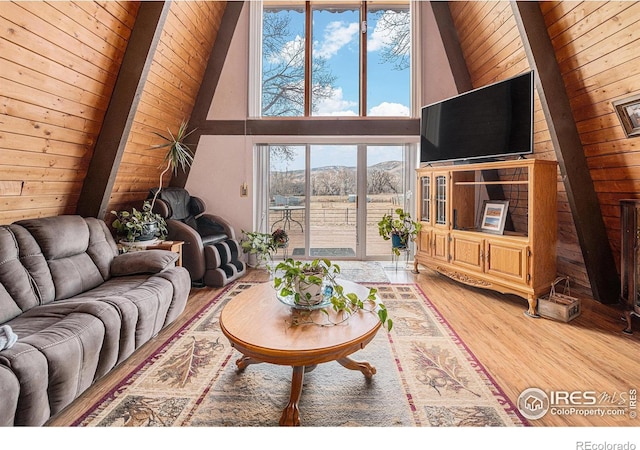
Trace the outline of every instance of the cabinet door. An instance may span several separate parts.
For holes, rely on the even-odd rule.
[[[441,232],[434,230],[432,233],[432,257],[439,260],[448,261],[449,259],[449,232]]]
[[[432,221],[435,227],[449,229],[449,203],[448,179],[449,175],[448,172],[437,172],[433,174],[433,188],[432,188],[434,196],[432,208],[433,208],[433,216]]]
[[[510,243],[495,241],[488,239],[485,246],[486,256],[486,273],[508,279],[524,283],[529,283],[528,270],[528,255],[529,253],[527,245],[519,245],[515,243]]]
[[[431,231],[428,229],[426,229],[426,226],[423,222],[423,227],[419,234],[419,236],[416,242],[417,244],[417,254],[424,256],[430,256],[432,252],[431,239]]]
[[[421,221],[431,225],[432,210],[431,210],[433,190],[432,185],[432,178],[430,174],[419,176],[420,198],[418,204],[418,216]]]
[[[472,236],[467,236],[452,234],[451,248],[452,262],[458,266],[481,272],[484,270],[484,239]]]

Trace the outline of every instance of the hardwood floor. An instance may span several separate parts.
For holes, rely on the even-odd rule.
[[[526,300],[510,295],[504,295],[467,286],[451,280],[421,266],[419,275],[406,270],[386,270],[392,283],[417,283],[446,320],[514,403],[524,389],[536,387],[546,391],[567,391],[580,393],[594,391],[603,410],[623,397],[629,406],[629,390],[640,388],[640,326],[634,318],[634,334],[630,336],[620,332],[625,327],[617,308],[603,305],[589,298],[583,298],[583,311],[579,317],[568,323],[563,323],[541,318],[535,319],[523,315],[527,305]],[[84,405],[93,402],[111,388],[119,379],[142,361],[220,290],[216,288],[192,289],[186,312],[178,320],[86,392],[63,412],[49,422],[50,426],[67,426],[82,410]],[[530,421],[534,427],[576,426],[603,427],[619,427],[640,426],[640,419],[631,418],[628,410],[623,416],[586,416],[575,413],[562,415],[547,413],[542,419]],[[269,279],[265,271],[251,269],[243,281],[264,281]],[[605,395],[611,396],[608,401],[600,400]]]

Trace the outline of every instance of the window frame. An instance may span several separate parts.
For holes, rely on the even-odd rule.
[[[249,70],[249,117],[260,118],[292,119],[309,118],[329,118],[333,116],[313,115],[311,110],[312,106],[312,92],[311,87],[313,58],[312,51],[313,19],[312,14],[314,2],[308,0],[294,2],[298,5],[305,7],[305,53],[304,98],[303,115],[297,116],[262,116],[262,55],[263,13],[265,4],[277,5],[278,1],[260,0],[250,3],[251,8],[250,19],[250,66],[257,70]],[[367,49],[368,30],[364,33],[362,28],[367,26],[368,10],[366,0],[355,1],[347,3],[335,3],[338,7],[355,6],[359,11],[360,22],[359,33],[359,113],[358,118],[374,117],[401,118],[417,118],[416,100],[419,86],[416,68],[418,64],[417,53],[418,44],[415,39],[417,23],[415,6],[413,1],[407,0],[406,4],[410,18],[411,51],[410,56],[409,116],[367,116],[367,94],[368,90],[367,77]],[[387,4],[405,4],[404,0],[400,1],[388,0]],[[331,4],[320,4],[326,7]],[[337,117],[351,117],[347,115]],[[375,2],[379,5],[384,2]]]

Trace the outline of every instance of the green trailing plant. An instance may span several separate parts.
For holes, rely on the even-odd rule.
[[[388,316],[388,312],[384,304],[378,302],[376,297],[377,289],[370,287],[367,297],[363,299],[358,297],[355,293],[345,292],[344,288],[338,282],[336,278],[340,273],[340,266],[327,259],[315,259],[311,261],[301,261],[288,258],[275,266],[273,279],[274,287],[281,297],[292,297],[295,304],[304,307],[312,305],[317,301],[313,297],[319,292],[322,300],[323,296],[329,297],[329,306],[321,309],[328,321],[320,323],[313,320],[311,314],[305,314],[299,315],[294,324],[297,325],[306,323],[324,326],[333,326],[346,322],[350,316],[361,310],[376,314],[383,326],[389,331],[393,328],[393,321]],[[327,311],[329,307],[337,312],[339,320],[333,320]],[[310,292],[306,289],[301,288],[314,287],[316,292]]]
[[[189,145],[184,142],[187,137],[195,131],[195,129],[187,132],[188,122],[183,120],[175,136],[168,128],[168,137],[162,134],[157,132],[152,133],[164,140],[165,142],[151,146],[152,149],[167,149],[163,162],[167,165],[160,175],[159,180],[159,186],[154,195],[151,204],[152,209],[163,185],[163,177],[171,168],[176,175],[179,167],[183,171],[193,163],[193,152]]]
[[[286,246],[289,239],[288,234],[282,229],[278,228],[273,233],[251,232],[242,230],[244,237],[241,242],[241,247],[244,253],[255,254],[262,261],[266,263],[272,259],[272,255],[279,248]]]
[[[262,261],[266,263],[271,259],[272,253],[276,251],[276,243],[275,243],[272,235],[268,233],[257,232],[253,232],[242,230],[244,237],[241,242],[241,247],[244,253],[254,254]]]
[[[395,218],[393,212],[384,214],[382,218],[378,223],[379,235],[385,240],[390,240],[394,235],[398,237],[400,246],[392,246],[393,253],[400,256],[400,248],[405,248],[409,241],[415,241],[423,225],[419,222],[412,220],[410,213],[405,211],[401,208],[397,208],[394,212],[397,216]]]
[[[125,210],[121,211],[110,211],[116,217],[112,225],[118,235],[123,237],[124,241],[131,242],[141,240],[148,235],[148,239],[157,238],[164,239],[167,234],[166,221],[162,216],[153,212],[149,201],[145,201],[141,210],[134,208],[130,211]]]

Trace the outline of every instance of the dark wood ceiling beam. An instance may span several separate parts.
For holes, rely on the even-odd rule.
[[[133,122],[161,33],[169,11],[170,2],[158,1],[142,1],[137,15],[104,119],[102,127],[98,136],[83,187],[80,194],[76,212],[85,217],[105,217],[110,196]]]
[[[208,113],[216,90],[239,18],[246,1],[228,1],[226,5],[218,32],[210,55],[189,122],[189,130],[196,130],[189,135],[185,141],[193,150],[195,155],[200,137],[204,134],[208,134],[206,125]],[[184,187],[188,178],[190,168],[186,167],[184,171],[180,171],[171,178],[170,186],[177,187]]]
[[[238,120],[215,120],[207,121],[199,127],[200,133],[208,135],[264,135],[303,136],[403,136],[419,136],[419,119],[408,118],[404,119],[372,118],[352,118],[344,119],[316,117],[312,119],[306,118],[295,118],[279,119],[275,118]]]
[[[536,87],[547,122],[566,191],[594,298],[603,303],[611,304],[619,302],[620,282],[601,211],[564,83],[547,30],[538,2],[518,1],[510,2],[530,65],[536,72]]]

